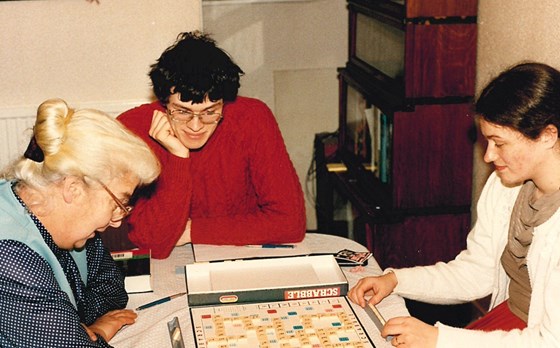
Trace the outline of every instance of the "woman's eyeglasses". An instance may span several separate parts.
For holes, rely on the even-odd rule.
[[[123,220],[126,217],[130,214],[133,208],[132,206],[128,205],[126,205],[119,199],[116,196],[106,185],[99,181],[98,180],[99,183],[111,197],[115,202],[117,206],[113,211],[113,215],[111,219],[111,221],[115,222]]]

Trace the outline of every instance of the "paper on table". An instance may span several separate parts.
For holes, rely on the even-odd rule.
[[[193,244],[194,262],[205,262],[218,261],[263,258],[283,257],[309,255],[311,253],[310,249],[306,246],[305,241],[300,243],[291,243],[295,248],[261,248],[246,246],[214,245],[202,244]]]

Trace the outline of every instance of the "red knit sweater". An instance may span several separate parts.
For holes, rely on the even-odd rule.
[[[162,172],[156,183],[156,189],[149,199],[140,198],[128,220],[130,240],[138,246],[152,249],[153,258],[167,258],[185,229],[187,221],[191,217],[191,238],[193,243],[234,245],[300,242],[305,234],[305,209],[302,189],[273,114],[265,104],[255,99],[238,97],[235,102],[225,104],[223,112],[224,117],[204,147],[198,150],[190,150],[190,158],[180,158],[171,154],[149,136],[148,132],[154,109],[165,111],[159,102],[143,105],[128,111],[117,117],[121,122],[147,142],[154,151],[162,164]]]

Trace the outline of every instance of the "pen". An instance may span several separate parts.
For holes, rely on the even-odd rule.
[[[267,249],[282,248],[288,248],[292,249],[295,248],[295,245],[287,244],[264,244],[260,245],[248,245],[248,247],[255,248],[263,248]]]
[[[136,308],[136,311],[142,310],[161,304],[169,301],[175,298],[182,296],[186,294],[186,292],[182,292],[182,293],[175,294],[167,297],[162,298],[146,304],[140,306]]]

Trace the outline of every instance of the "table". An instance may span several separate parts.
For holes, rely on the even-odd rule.
[[[116,348],[171,347],[167,324],[173,317],[178,317],[186,347],[195,347],[186,295],[160,305],[138,312],[138,317],[135,324],[123,328],[109,343]],[[184,273],[184,266],[194,262],[194,258],[191,244],[175,248],[169,258],[162,260],[152,260],[153,293],[131,294],[127,308],[133,309],[141,305],[166,296],[186,291],[186,285]],[[314,233],[307,233],[303,242],[313,253],[335,253],[340,250],[347,249],[358,251],[366,251],[365,247],[352,240],[337,236]],[[377,306],[382,315],[387,319],[398,316],[409,316],[403,299],[397,295],[390,295]],[[379,334],[379,332],[365,311],[357,305],[352,304],[354,311],[377,348],[392,347]],[[375,259],[371,258],[361,273],[351,272],[352,267],[342,267],[343,271],[348,280],[350,288],[356,284],[358,280],[365,276],[381,274],[381,270]]]

